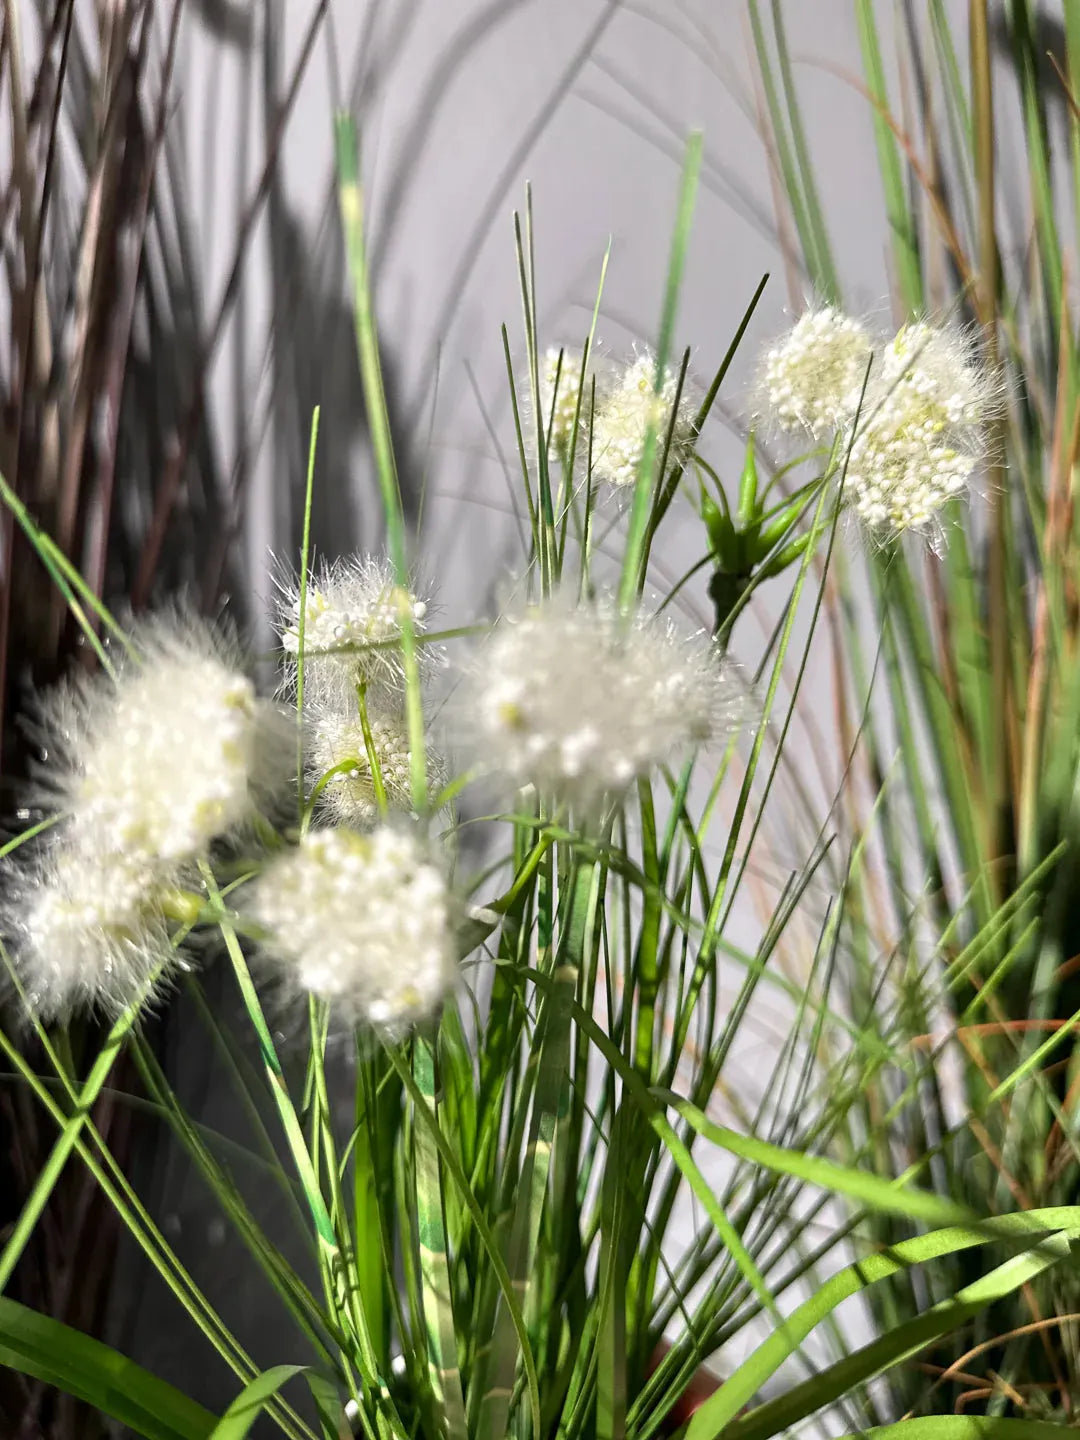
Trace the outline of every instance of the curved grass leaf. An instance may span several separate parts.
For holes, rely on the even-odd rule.
[[[995,1218],[993,1235],[982,1229],[950,1227],[898,1243],[887,1253],[873,1254],[829,1278],[811,1298],[799,1306],[695,1414],[685,1440],[709,1440],[721,1434],[728,1440],[759,1440],[791,1423],[793,1410],[801,1416],[827,1403],[842,1377],[842,1390],[892,1363],[935,1336],[944,1333],[1001,1294],[1009,1293],[1030,1278],[1032,1271],[1046,1268],[1069,1256],[1071,1236],[1080,1233],[1080,1208],[1054,1208]],[[1026,1235],[1032,1236],[1032,1248],[1007,1262],[953,1298],[910,1323],[919,1333],[904,1325],[818,1376],[739,1420],[733,1418],[824,1318],[849,1296],[912,1265],[924,1263],[995,1239]]]
[[[914,1418],[861,1432],[859,1436],[849,1435],[842,1440],[1058,1440],[1073,1428],[1046,1422],[998,1417],[959,1415]]]
[[[66,1325],[7,1298],[0,1298],[0,1365],[50,1385],[90,1405],[147,1440],[206,1440],[215,1430],[215,1417],[207,1410],[114,1349]]]
[[[254,1422],[287,1381],[297,1375],[305,1372],[309,1367],[297,1364],[284,1364],[273,1367],[253,1378],[236,1397],[211,1432],[209,1440],[244,1440]]]

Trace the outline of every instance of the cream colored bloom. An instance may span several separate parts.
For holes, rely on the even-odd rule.
[[[167,617],[136,630],[134,639],[142,661],[124,660],[115,681],[104,675],[63,688],[46,708],[47,760],[41,777],[43,786],[80,832],[106,853],[139,855],[153,862],[184,862],[205,853],[214,840],[240,829],[289,777],[289,725],[274,707],[260,699],[219,633],[204,623]]]
[[[334,772],[321,791],[323,811],[332,823],[361,828],[374,822],[379,816],[378,796],[358,706],[354,704],[351,712],[334,709],[309,714],[308,738],[305,749],[310,784],[316,784],[330,772]],[[411,809],[411,757],[406,720],[399,707],[385,702],[369,706],[369,727],[374,758],[389,810]],[[436,770],[428,756],[429,782],[435,778]]]
[[[859,322],[830,306],[804,312],[790,332],[766,352],[761,375],[761,388],[765,412],[783,431],[804,431],[816,439],[828,438],[851,421],[858,407],[872,349],[870,336]]]
[[[323,564],[309,577],[305,598],[304,635],[305,699],[346,708],[354,701],[356,685],[376,683],[386,686],[401,686],[403,675],[400,643],[406,619],[421,632],[429,609],[426,602],[396,584],[390,564],[372,557],[359,556]],[[289,678],[295,683],[296,661],[300,646],[300,587],[296,578],[283,582],[278,624]]]
[[[137,854],[105,850],[98,836],[80,836],[68,830],[55,836],[30,860],[9,867],[5,880],[4,927],[13,949],[17,972],[33,1013],[44,1022],[69,1018],[75,1011],[101,1009],[115,1014],[137,999],[148,997],[156,978],[172,957],[162,899],[176,877]]]
[[[340,827],[309,831],[295,847],[274,861],[255,884],[251,912],[267,932],[263,949],[289,990],[327,1000],[347,1023],[365,1022],[396,1031],[435,1012],[456,974],[448,892],[442,872],[413,830],[383,823],[367,833]]]
[[[577,418],[577,439],[574,456],[579,460],[587,453],[593,369],[583,370],[581,352],[550,347],[539,360],[540,417],[552,451],[563,459],[569,458]],[[599,404],[603,392],[598,383],[597,398]]]
[[[666,369],[659,393],[655,393],[656,360],[647,350],[628,366],[597,407],[593,422],[592,445],[592,464],[595,477],[618,487],[634,486],[642,460],[648,429],[653,427],[659,457],[671,430],[670,460],[686,460],[692,444],[693,407],[685,389],[675,408],[679,377],[670,368]]]
[[[846,481],[847,502],[873,531],[896,534],[931,529],[950,500],[966,492],[986,446],[986,425],[1000,401],[1001,389],[997,375],[972,357],[962,332],[935,328],[923,322],[902,328],[886,348],[852,443]]]
[[[625,788],[634,778],[728,732],[748,714],[743,695],[711,643],[700,638],[684,638],[664,621],[642,617],[625,622],[613,608],[573,607],[559,596],[515,619],[501,620],[478,654],[464,707],[476,762],[505,775],[519,786],[534,784],[588,805]]]

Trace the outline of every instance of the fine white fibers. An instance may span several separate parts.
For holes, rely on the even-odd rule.
[[[185,861],[203,854],[215,839],[237,829],[253,818],[258,802],[272,794],[287,779],[282,716],[256,696],[251,682],[236,669],[219,636],[209,627],[189,621],[159,622],[139,634],[142,662],[124,661],[115,683],[105,676],[61,693],[46,721],[60,765],[44,774],[80,835],[107,853],[129,852],[156,861]]]
[[[1001,400],[1001,385],[994,371],[974,361],[964,334],[960,331],[934,327],[923,321],[903,327],[882,352],[880,390],[894,397],[896,407],[933,425],[939,433],[943,430],[983,426],[996,410]]]
[[[405,620],[410,617],[415,630],[422,630],[428,604],[397,585],[391,567],[384,561],[364,556],[325,563],[309,577],[304,606],[304,676],[306,697],[348,704],[357,685],[375,682],[399,687],[403,676],[400,644]],[[296,662],[300,646],[300,597],[298,580],[291,578],[282,582],[279,626],[289,679],[295,682]]]
[[[75,1009],[100,1007],[117,1014],[150,986],[156,971],[170,959],[169,933],[160,900],[171,876],[136,854],[108,851],[75,836],[61,835],[10,876],[3,924],[14,943],[19,976],[32,1012],[44,1021],[67,1018]]]
[[[761,388],[769,415],[783,431],[805,430],[814,438],[827,436],[849,423],[856,413],[872,350],[871,339],[861,324],[830,306],[805,312],[789,333],[767,351],[762,365]]]
[[[730,732],[746,714],[744,697],[724,670],[716,648],[698,637],[684,638],[662,620],[639,618],[626,621],[612,609],[572,608],[558,597],[516,619],[505,619],[496,628],[477,657],[468,700],[473,749],[480,764],[502,772],[517,785],[533,784],[588,805],[691,748]]]
[[[379,807],[372,766],[356,701],[350,712],[328,709],[311,719],[306,749],[310,782],[314,785],[335,768],[320,794],[323,812],[336,823],[363,827],[378,818]],[[411,757],[405,720],[398,712],[369,712],[370,743],[389,809],[410,808]],[[347,763],[348,769],[335,769]]]
[[[173,613],[137,626],[132,638],[134,654],[119,661],[115,677],[103,674],[64,685],[43,704],[39,722],[45,755],[36,782],[42,804],[65,813],[63,824],[10,865],[5,876],[2,924],[13,943],[16,965],[34,1011],[43,1018],[64,1017],[80,1006],[119,1010],[142,994],[149,979],[171,959],[165,900],[173,913],[198,913],[198,900],[177,891],[192,863],[207,855],[215,840],[237,837],[295,774],[295,730],[274,707],[258,699],[222,635],[208,624]]]
[[[659,393],[655,393],[656,359],[647,351],[628,366],[603,400],[598,397],[592,428],[592,466],[597,478],[619,487],[632,486],[636,481],[643,455],[647,433],[652,425],[659,458],[671,430],[670,459],[685,460],[692,442],[693,410],[685,389],[675,410],[678,377],[670,368],[666,368]]]
[[[852,444],[846,483],[848,503],[871,529],[896,533],[933,527],[944,505],[967,489],[985,446],[985,426],[1000,401],[1000,385],[995,373],[971,360],[963,335],[919,323],[903,328],[883,352],[882,363]]]
[[[293,849],[273,862],[255,884],[251,912],[268,933],[263,947],[289,989],[331,1002],[347,1023],[364,1022],[394,1031],[433,1013],[453,981],[455,969],[448,893],[443,875],[415,834],[405,827],[383,824],[366,833],[342,827],[309,831]]]
[[[1001,402],[1001,377],[974,357],[963,331],[919,322],[903,327],[882,349],[870,367],[873,340],[860,323],[829,306],[804,313],[789,334],[766,353],[760,385],[768,412],[782,430],[804,430],[818,440],[840,435],[840,456],[847,456],[845,501],[871,530],[886,534],[928,530],[938,523],[943,506],[967,489],[986,446],[986,425]]]

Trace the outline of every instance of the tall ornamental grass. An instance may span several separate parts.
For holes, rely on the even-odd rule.
[[[915,332],[928,314],[948,313],[998,374],[999,397],[971,490],[941,507],[933,545],[893,534],[834,565],[827,593],[837,735],[851,761],[835,816],[861,843],[848,878],[847,920],[834,987],[865,1026],[852,1103],[835,1138],[842,1156],[868,1155],[877,1171],[994,1215],[1072,1203],[1080,1176],[1076,1131],[1077,784],[1080,755],[1076,514],[1078,380],[1075,299],[1080,181],[1080,6],[1068,0],[1044,6],[971,0],[965,34],[943,2],[891,7],[854,0],[863,75],[836,79],[859,87],[878,150],[893,318]],[[1074,1423],[1080,1387],[1080,1292],[1070,1269],[1031,1282],[977,1313],[894,1374],[893,1393],[910,1412],[1016,1417],[1035,1435],[1039,1418]],[[792,301],[837,315],[853,303],[830,247],[835,220],[823,207],[799,98],[799,68],[788,48],[784,5],[748,2],[767,155],[779,182],[782,230],[794,236],[809,290]],[[975,1278],[966,1255],[874,1291],[870,1303],[882,1333],[907,1325]],[[908,1223],[859,1211],[860,1232],[875,1248],[905,1242]]]
[[[14,1025],[0,1033],[8,1065],[56,1127],[56,1142],[0,1255],[5,1286],[65,1166],[84,1165],[212,1355],[235,1374],[236,1401],[219,1417],[188,1393],[47,1315],[0,1299],[0,1359],[148,1437],[242,1437],[257,1422],[290,1437],[453,1437],[762,1437],[798,1431],[862,1434],[884,1406],[899,1440],[979,1434],[1038,1438],[1027,1418],[973,1429],[968,1417],[901,1418],[908,1358],[1041,1284],[1066,1283],[1080,1231],[1080,1207],[999,1205],[943,1193],[920,1150],[902,1175],[878,1173],[886,1132],[873,1098],[907,1061],[858,1000],[848,967],[864,892],[861,843],[848,845],[834,885],[835,823],[822,825],[747,946],[745,905],[833,572],[855,525],[903,514],[915,530],[937,517],[997,409],[997,368],[939,325],[894,336],[895,373],[858,349],[802,487],[788,495],[759,480],[752,452],[736,496],[726,492],[706,460],[705,426],[743,330],[700,392],[671,343],[702,144],[689,141],[655,348],[622,362],[596,353],[594,326],[578,350],[550,348],[538,334],[531,201],[516,226],[525,345],[505,341],[528,540],[511,598],[495,623],[443,628],[411,565],[373,321],[355,134],[346,120],[337,127],[340,208],[388,553],[321,564],[306,535],[295,573],[281,576],[279,687],[260,695],[234,637],[177,609],[121,627],[74,568],[64,570],[69,596],[108,633],[99,671],[42,700],[35,721],[45,746],[31,804],[42,818],[6,849],[4,926],[14,1014],[40,1038],[48,1072],[30,1066]],[[124,1051],[139,1069],[137,1103],[175,1134],[292,1330],[283,1354],[252,1356],[199,1289],[99,1132],[90,1110]],[[259,1049],[254,1074],[224,1020],[201,1007],[252,1119],[249,1151],[187,1115],[147,1044],[155,1010],[221,965]],[[724,556],[715,635],[686,626],[674,590],[655,594],[650,555],[672,507],[693,502]],[[761,603],[762,576],[783,589],[779,619],[752,673],[734,665],[739,618]],[[290,1266],[256,1219],[251,1184],[279,1189],[305,1242],[306,1264]],[[112,1017],[108,1039],[86,1065],[72,1065],[64,1022],[89,1005]],[[780,422],[800,404],[798,357],[779,351],[763,383]],[[943,351],[975,388],[958,411],[931,360]],[[1000,942],[1000,910],[972,919],[965,957]],[[757,1084],[733,1068],[767,1015],[781,1043],[753,1050]],[[816,936],[800,972],[791,955],[812,900]],[[317,417],[311,438],[306,514],[318,477]],[[486,862],[462,842],[466,827],[484,831]],[[18,515],[35,548],[50,544],[29,514]],[[935,1293],[914,1315],[902,1308],[921,1287]]]

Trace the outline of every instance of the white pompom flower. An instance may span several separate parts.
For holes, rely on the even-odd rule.
[[[846,502],[871,530],[883,535],[933,530],[948,502],[966,492],[986,447],[986,427],[1001,399],[1000,381],[992,370],[973,359],[963,333],[919,323],[903,328],[883,351],[882,362],[852,441],[846,479]]]
[[[44,707],[45,761],[39,777],[41,788],[70,818],[80,834],[109,854],[129,853],[156,862],[186,862],[206,853],[214,840],[239,831],[289,782],[291,726],[276,707],[258,697],[223,636],[207,623],[174,616],[153,621],[133,632],[134,649],[141,659],[123,659],[115,679],[104,675],[63,688]]]
[[[313,786],[329,775],[321,791],[321,810],[332,823],[361,828],[377,820],[381,811],[372,766],[358,707],[355,701],[351,711],[330,708],[307,712],[305,751],[309,782]],[[368,723],[375,765],[389,809],[402,811],[411,809],[411,754],[406,719],[400,708],[384,699],[368,705]],[[426,756],[429,787],[439,779],[439,767],[429,751]]]
[[[328,1001],[347,1024],[363,1023],[397,1032],[434,1013],[456,977],[450,899],[444,875],[416,833],[402,825],[383,824],[368,832],[339,827],[308,831],[298,845],[275,860],[254,884],[250,912],[266,932],[262,948],[289,990]]]
[[[655,392],[656,360],[647,350],[624,370],[601,403],[599,397],[592,425],[592,464],[595,477],[617,487],[629,487],[635,484],[644,452],[646,437],[651,425],[656,436],[657,456],[661,456],[670,430],[671,438],[669,460],[677,462],[686,460],[692,447],[694,410],[685,385],[675,407],[679,388],[678,375],[666,367],[659,393]]]
[[[829,306],[804,312],[791,330],[765,353],[759,381],[763,411],[785,432],[805,431],[815,439],[827,438],[850,422],[857,411],[872,351],[871,337],[860,322]]]
[[[966,331],[955,327],[940,327],[921,321],[902,327],[881,353],[880,389],[891,397],[896,410],[941,433],[949,432],[956,439],[961,431],[978,446],[982,427],[997,412],[1003,395],[1000,375],[975,357]]]
[[[479,765],[500,772],[520,787],[533,785],[589,807],[624,789],[631,781],[701,745],[731,734],[750,713],[745,693],[712,644],[701,636],[685,637],[663,620],[641,616],[627,620],[612,607],[573,607],[558,596],[516,618],[499,622],[477,656],[463,706],[463,720],[469,727],[471,748]]]
[[[8,868],[3,909],[3,928],[13,949],[15,968],[32,1014],[45,1022],[68,1019],[75,1011],[99,1009],[114,1015],[135,1001],[148,999],[173,958],[164,901],[174,890],[176,876],[135,852],[108,851],[101,846],[99,837],[70,830],[53,837],[30,859]]]
[[[390,564],[368,555],[322,563],[309,577],[305,596],[303,641],[305,694],[311,700],[348,706],[358,685],[400,686],[403,679],[401,644],[404,623],[410,619],[415,632],[422,631],[428,611],[428,602],[397,585]],[[286,658],[286,676],[294,684],[300,644],[300,586],[295,576],[280,581],[279,633]]]

